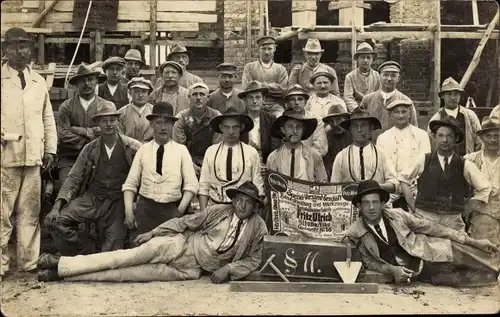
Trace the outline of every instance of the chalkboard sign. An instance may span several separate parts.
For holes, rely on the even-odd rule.
[[[94,29],[111,30],[116,29],[118,17],[118,8],[119,0],[101,0],[97,1],[92,1],[92,5],[87,22],[86,29]],[[79,28],[83,27],[90,0],[74,0],[74,5],[72,25],[75,27]]]

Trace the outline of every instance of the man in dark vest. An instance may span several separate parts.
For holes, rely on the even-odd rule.
[[[323,160],[327,174],[330,180],[332,173],[332,169],[334,160],[338,153],[348,146],[352,144],[352,137],[350,131],[343,128],[340,124],[342,122],[349,119],[350,114],[344,110],[343,106],[337,105],[333,105],[329,108],[327,116],[322,119],[325,125],[325,129],[328,143],[328,152],[323,156]]]
[[[234,80],[237,76],[237,69],[236,65],[229,63],[222,63],[217,66],[216,69],[218,73],[217,75],[219,82],[219,88],[210,94],[207,105],[212,108],[217,110],[222,113],[226,111],[229,107],[233,107],[242,113],[245,111],[245,103],[238,96],[241,90],[234,88]]]
[[[465,232],[455,230],[424,218],[415,216],[399,208],[387,209],[383,206],[389,199],[389,193],[381,188],[375,180],[367,180],[360,183],[357,190],[357,194],[351,202],[360,210],[360,216],[349,228],[346,233],[346,237],[355,244],[361,256],[361,260],[366,269],[384,274],[392,277],[395,283],[409,283],[415,279],[437,285],[443,285],[461,287],[471,287],[497,284],[496,278],[500,263],[500,252],[491,242],[485,239],[481,240],[470,238]]]
[[[478,211],[488,203],[491,187],[488,181],[474,163],[464,159],[455,152],[455,145],[463,141],[464,134],[460,127],[460,123],[454,118],[449,116],[439,120],[431,121],[429,125],[436,142],[436,149],[431,153],[421,154],[412,165],[400,172],[400,183],[406,200],[411,210],[422,217],[456,230],[465,231],[465,224],[461,216],[467,217],[473,211]],[[470,200],[466,209],[469,184],[474,188],[474,195]],[[415,199],[410,188],[412,182],[417,179],[417,194]]]
[[[102,65],[102,68],[106,75],[107,81],[103,83],[98,85],[98,96],[114,103],[117,109],[119,109],[129,103],[127,92],[127,85],[120,82],[122,72],[125,64],[125,60],[121,57],[113,56],[104,61]]]
[[[141,144],[140,142],[118,133],[118,120],[119,114],[112,103],[100,104],[92,120],[99,125],[102,135],[85,146],[80,153],[66,180],[62,186],[52,210],[46,217],[44,221],[50,230],[56,247],[61,254],[70,256],[95,253],[96,251],[93,245],[79,238],[78,229],[78,224],[95,222],[102,244],[101,251],[111,251],[123,248],[125,233],[125,218],[122,186],[126,179],[134,157]]]

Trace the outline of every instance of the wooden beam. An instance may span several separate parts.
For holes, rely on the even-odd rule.
[[[354,59],[354,55],[357,47],[357,38],[356,11],[356,7],[358,3],[357,1],[351,1],[352,3],[352,8],[351,6],[352,12],[352,16],[351,21],[352,27],[351,34],[352,32],[351,41],[351,62],[352,70],[356,70],[356,63]]]
[[[199,24],[196,22],[158,22],[157,25],[157,32],[165,32],[186,31],[199,32]],[[150,30],[150,23],[145,21],[141,22],[135,21],[137,22],[118,22],[116,29],[110,29],[106,31],[113,32],[134,32],[132,31],[149,32]],[[62,32],[76,32],[81,31],[81,28],[77,28],[72,25],[72,23],[67,22],[65,23],[52,23],[51,27],[54,33]]]
[[[496,80],[500,80],[499,73],[498,71],[493,71],[492,74],[489,79],[487,96],[486,101],[484,107],[490,108],[492,99],[493,91],[495,86]],[[500,40],[499,42],[498,38],[495,42],[494,64],[496,69],[498,70],[500,65],[498,64],[500,47],[499,49]]]
[[[102,61],[103,57],[104,47],[104,45],[102,41],[102,36],[104,32],[104,31],[99,30],[95,30],[95,36],[94,41],[95,45],[94,47],[95,57],[95,61]]]
[[[150,31],[149,50],[150,54],[149,59],[150,67],[151,69],[155,69],[156,65],[156,45],[157,45],[156,41],[157,23],[157,0],[150,0]]]
[[[488,41],[493,31],[499,20],[500,10],[496,10],[498,11],[490,23],[487,29],[476,50],[472,60],[467,69],[460,83],[462,89],[466,85],[475,69],[479,63],[482,52]]]
[[[230,290],[233,292],[285,292],[308,293],[357,293],[374,294],[378,293],[379,284],[371,283],[355,283],[351,284],[339,283],[315,282],[292,282],[288,283],[280,282],[252,281],[230,281]]]
[[[40,34],[48,34],[53,33],[53,30],[50,28],[34,28],[21,26],[27,33]],[[7,30],[11,27],[15,27],[16,26],[15,24],[9,25],[5,25],[5,24],[1,26],[1,35],[4,35]]]
[[[438,94],[440,89],[441,79],[441,1],[439,0],[436,4],[435,12],[436,26],[436,30],[434,33],[433,58],[433,80],[431,86],[433,89],[432,94],[434,109],[436,112],[440,107],[440,98]]]
[[[38,64],[43,65],[44,65],[45,61],[45,36],[43,33],[39,33],[41,34],[38,34]],[[45,10],[45,1],[39,1],[38,4],[38,8],[41,13]]]
[[[30,26],[33,27],[38,27],[47,15],[55,6],[59,1],[60,0],[54,0],[49,6],[45,8]]]
[[[434,38],[434,32],[418,31],[372,31],[368,32],[358,33],[358,41],[363,41],[371,38],[377,41],[389,41],[393,39],[416,39],[427,38],[431,39]],[[298,40],[306,40],[310,38],[314,38],[325,41],[332,40],[350,40],[352,36],[352,32],[330,32],[326,31],[322,32],[316,31],[311,32],[298,32]],[[441,38],[460,39],[480,39],[484,37],[485,32],[441,32]],[[499,31],[493,31],[489,39],[495,39],[499,37]]]
[[[479,25],[479,20],[478,7],[477,0],[471,0],[472,8],[473,24],[475,25]]]
[[[184,46],[189,47],[215,47],[218,45],[216,40],[210,39],[200,39],[192,40],[177,39],[173,40],[157,40],[157,45],[166,45],[171,46],[177,43]],[[143,45],[148,42],[139,38],[103,38],[102,40],[103,44],[131,45]],[[46,43],[56,43],[60,44],[75,43],[79,42],[77,37],[66,38],[52,37],[44,39]],[[92,39],[88,38],[82,38],[81,44],[89,44],[93,43]]]
[[[250,62],[252,57],[252,10],[251,5],[252,1],[250,0],[246,0],[246,52],[246,63]]]

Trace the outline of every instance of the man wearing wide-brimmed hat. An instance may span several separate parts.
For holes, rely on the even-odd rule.
[[[0,280],[9,269],[9,256],[8,245],[13,226],[10,219],[13,212],[17,215],[16,227],[17,235],[17,267],[23,271],[30,271],[35,269],[40,247],[40,233],[39,216],[41,205],[41,173],[50,172],[56,157],[57,145],[57,134],[52,107],[49,94],[45,80],[35,71],[29,67],[30,59],[33,49],[33,42],[23,28],[11,28],[6,31],[2,46],[2,54],[6,56],[7,62],[2,65],[1,76],[1,164],[1,236],[0,240],[1,254]]]
[[[203,160],[205,153],[209,147],[213,144],[219,143],[223,138],[220,134],[215,132],[210,123],[216,116],[220,115],[220,112],[207,106],[207,102],[209,93],[209,88],[203,83],[194,83],[188,90],[190,98],[188,109],[183,110],[176,115],[180,119],[174,123],[173,134],[172,138],[175,142],[186,145],[192,157],[197,177],[200,174]]]
[[[112,103],[106,102],[99,105],[92,119],[100,127],[101,136],[84,146],[66,180],[62,185],[52,210],[45,218],[44,222],[49,227],[55,246],[62,255],[74,255],[96,253],[95,246],[79,238],[78,231],[78,224],[95,222],[100,232],[99,241],[102,241],[101,251],[109,251],[123,248],[125,236],[124,213],[124,201],[122,191],[122,185],[125,181],[135,155],[141,143],[118,132],[118,120],[119,114]]]
[[[325,127],[321,116],[314,113],[308,109],[306,109],[306,104],[309,98],[309,96],[302,86],[296,84],[289,87],[284,98],[287,110],[290,113],[294,113],[305,118],[313,118],[317,120],[317,125],[313,134],[304,141],[305,144],[317,150],[320,155],[323,156],[327,153],[328,149],[327,137],[326,136]]]
[[[351,112],[358,106],[365,95],[377,91],[380,87],[380,74],[372,68],[373,60],[377,58],[377,53],[369,43],[363,41],[358,47],[353,57],[357,64],[357,68],[346,75],[344,85],[344,92],[343,97],[346,103],[348,111]]]
[[[474,162],[489,182],[491,186],[491,191],[487,205],[470,215],[470,224],[469,233],[473,238],[482,239],[488,239],[494,244],[500,247],[500,121],[499,117],[491,117],[487,116],[483,118],[482,127],[476,134],[482,139],[484,146],[482,150],[473,153],[467,154],[464,158]]]
[[[379,135],[393,126],[393,124],[390,120],[389,116],[389,112],[385,110],[385,107],[394,100],[412,100],[407,96],[398,90],[397,90],[396,86],[400,79],[400,73],[402,69],[401,65],[394,61],[387,61],[380,65],[378,69],[380,76],[380,89],[364,96],[360,104],[360,107],[364,108],[373,116],[379,119],[381,124],[381,127],[379,131],[374,131],[373,140],[375,141]],[[418,127],[418,119],[415,107],[413,104],[410,108],[410,124]]]
[[[321,156],[316,149],[312,148],[303,141],[308,139],[313,134],[317,127],[318,121],[314,118],[305,118],[290,110],[286,110],[283,115],[276,119],[272,127],[272,135],[277,138],[283,141],[282,145],[276,150],[269,155],[266,166],[268,170],[275,171],[289,176],[293,178],[313,182],[320,182],[324,183],[328,182],[328,177]]]
[[[455,152],[455,144],[460,143],[464,137],[464,133],[460,127],[460,123],[453,117],[447,116],[440,120],[430,121],[430,127],[433,137],[436,141],[436,149],[431,153],[421,153],[414,162],[400,173],[401,186],[406,200],[411,210],[420,216],[436,222],[453,229],[464,231],[465,225],[463,218],[467,219],[472,212],[479,211],[488,203],[491,187],[488,181],[474,163],[463,158]],[[416,180],[417,184],[417,193],[415,198],[409,186]],[[470,190],[469,185],[474,188],[473,198],[468,199]]]
[[[396,173],[392,164],[378,146],[371,142],[372,134],[373,130],[380,129],[381,125],[380,121],[365,110],[358,106],[350,115],[349,119],[340,123],[341,127],[349,131],[352,136],[352,144],[341,151],[335,158],[332,169],[331,183],[349,183],[353,182],[358,183],[365,180],[374,180],[378,182],[382,188],[391,193],[395,192],[399,185]]]
[[[66,179],[68,174],[85,144],[99,136],[101,131],[97,123],[90,119],[96,114],[98,109],[106,105],[115,107],[113,103],[96,95],[96,86],[98,82],[99,71],[91,69],[88,65],[81,63],[78,67],[76,72],[69,80],[70,84],[76,86],[77,90],[76,95],[63,102],[59,108],[58,131],[59,142],[58,146],[59,162],[58,160],[59,178],[62,184]]]
[[[431,152],[431,148],[429,138],[425,130],[421,129],[410,124],[410,108],[413,102],[406,100],[395,100],[387,105],[386,109],[389,113],[394,126],[380,135],[377,140],[377,145],[393,165],[398,176],[404,169],[408,167],[423,153],[427,153]],[[400,207],[408,211],[406,203],[402,194],[401,188],[398,188],[395,194],[391,194],[391,199],[393,202],[393,207]],[[413,183],[412,190],[416,191],[416,184]]]
[[[150,141],[153,137],[153,129],[150,125],[147,116],[150,115],[153,109],[153,105],[148,102],[149,96],[153,89],[153,86],[151,82],[143,77],[133,77],[128,84],[128,89],[132,98],[131,102],[124,107],[118,110],[120,114],[120,129],[124,134],[141,142]]]
[[[357,248],[360,253],[362,262],[366,269],[384,274],[393,279],[394,283],[407,284],[413,281],[421,281],[443,286],[468,287],[492,285],[497,284],[496,278],[500,264],[500,252],[491,242],[485,239],[479,240],[471,238],[464,232],[451,229],[436,222],[415,216],[399,208],[387,209],[384,204],[389,200],[389,194],[375,180],[366,180],[359,184],[356,195],[351,202],[358,208],[360,216],[349,228],[345,235]]]
[[[310,95],[310,98],[307,100],[306,109],[311,112],[316,116],[322,118],[326,116],[329,109],[333,106],[337,106],[343,108],[347,110],[345,102],[339,97],[331,93],[331,87],[335,80],[335,77],[331,74],[327,72],[320,71],[313,74],[310,78],[310,83],[313,87],[313,91]]]
[[[125,76],[121,77],[121,82],[126,85],[132,78],[140,76],[140,71],[146,66],[144,61],[141,56],[141,52],[136,49],[129,49],[126,53],[124,57],[125,63]]]
[[[332,105],[328,111],[327,115],[322,119],[325,125],[325,129],[328,143],[328,151],[323,157],[323,161],[328,175],[328,179],[330,179],[332,174],[332,168],[334,160],[338,153],[352,143],[352,137],[350,132],[340,126],[340,123],[348,119],[350,115],[345,108],[339,105]]]
[[[266,94],[263,109],[277,117],[283,113],[284,109],[282,98],[284,95],[288,86],[288,74],[286,69],[283,65],[273,62],[274,54],[276,50],[276,39],[270,36],[263,36],[257,40],[257,44],[259,47],[259,60],[257,61],[247,63],[244,67],[242,78],[242,87],[247,87],[251,81],[255,80],[258,81],[268,89],[268,93]]]
[[[491,117],[500,117],[500,104],[498,104],[498,105],[494,107],[489,115]]]
[[[332,81],[329,92],[336,96],[340,96],[340,92],[339,88],[337,75],[334,69],[327,65],[319,62],[324,52],[318,39],[308,39],[303,50],[306,62],[302,65],[295,66],[291,71],[288,81],[289,86],[297,84],[301,85],[308,93],[312,93],[314,89],[310,79],[313,74],[317,72],[325,72],[331,74]]]
[[[216,66],[218,81],[219,79],[219,88],[210,94],[207,104],[210,107],[217,110],[222,113],[232,106],[242,113],[245,111],[245,102],[237,96],[242,91],[234,87],[234,81],[237,77],[237,66],[231,63],[223,63]]]
[[[149,102],[153,104],[163,101],[172,104],[174,108],[174,113],[177,114],[183,110],[188,109],[190,102],[190,97],[188,89],[179,85],[179,80],[184,73],[184,69],[179,63],[172,61],[166,61],[158,68],[163,80],[163,85],[154,89],[149,98]]]
[[[444,101],[444,107],[441,109],[431,117],[427,131],[431,138],[431,143],[434,149],[436,146],[435,141],[432,137],[432,132],[430,128],[430,122],[441,119],[447,116],[451,116],[458,120],[460,129],[465,133],[465,136],[460,143],[456,144],[456,153],[461,156],[479,150],[481,146],[481,141],[476,133],[481,129],[481,125],[479,119],[474,111],[464,107],[459,104],[461,96],[464,92],[464,91],[458,82],[451,77],[448,77],[443,83],[439,95]]]
[[[190,59],[192,56],[192,52],[188,51],[185,47],[179,44],[175,44],[172,48],[170,52],[167,56],[167,61],[173,61],[178,63],[182,66],[183,70],[181,75],[179,79],[179,86],[187,88],[196,83],[203,83],[203,79],[198,76],[191,73],[187,70],[187,66],[189,65]],[[157,82],[155,86],[156,88],[161,87],[164,83],[164,79],[160,78]]]
[[[168,220],[152,230],[138,236],[136,241],[139,246],[131,249],[78,257],[58,256],[44,253],[37,264],[43,269],[38,276],[39,281],[83,281],[134,282],[189,280],[199,279],[203,271],[211,273],[210,279],[214,283],[221,283],[231,280],[238,280],[247,276],[258,268],[262,259],[263,239],[267,232],[266,225],[257,212],[262,204],[257,187],[250,182],[245,182],[236,188],[227,189],[227,195],[231,198],[230,203],[214,205],[198,213]]]
[[[105,72],[106,82],[102,83],[97,86],[99,96],[114,103],[118,110],[129,103],[129,98],[127,92],[127,84],[121,82],[122,72],[126,62],[122,57],[114,56],[107,59],[103,62],[101,66],[104,72]]]
[[[174,116],[172,105],[165,102],[155,104],[151,113],[145,116],[154,131],[154,139],[140,147],[136,155],[123,187],[125,210],[125,222],[128,228],[132,230],[130,237],[132,242],[137,235],[150,231],[162,223],[172,218],[182,216],[190,205],[191,201],[198,191],[198,183],[190,154],[184,145],[174,142],[171,138],[173,125],[179,119]],[[137,200],[137,206],[133,207],[134,200]]]
[[[222,135],[222,141],[209,147],[206,151],[203,161],[199,182],[200,189],[199,194],[200,209],[203,210],[209,205],[221,203],[229,203],[231,198],[227,195],[227,191],[231,188],[235,188],[248,181],[252,182],[257,188],[261,197],[265,196],[263,180],[261,173],[259,154],[255,148],[241,141],[241,134],[246,133],[252,130],[254,125],[253,120],[247,115],[239,113],[235,108],[229,108],[221,115],[217,116],[211,120],[210,124],[214,132]]]

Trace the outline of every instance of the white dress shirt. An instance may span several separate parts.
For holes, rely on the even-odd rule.
[[[107,154],[108,158],[110,159],[114,149],[116,145],[116,142],[110,149],[105,143],[105,147]]]
[[[7,67],[8,69],[11,74],[11,80],[20,87],[21,87],[21,80],[19,76],[19,72],[15,69],[7,65]],[[28,78],[29,74],[28,67],[24,67],[26,68],[21,72],[24,74],[25,80]]]
[[[113,86],[108,83],[107,84],[107,85],[111,95],[114,96],[115,93],[118,86],[118,84]]]
[[[457,117],[459,111],[459,107],[454,108],[456,109],[450,109],[444,108],[444,109],[448,116],[451,116],[455,118]]]
[[[445,161],[444,163],[445,156],[443,156],[439,154],[437,154],[440,165],[444,172],[445,166]],[[448,166],[451,162],[451,160],[453,156],[453,154],[447,157],[448,162]]]
[[[87,100],[83,99],[80,95],[79,98],[80,103],[85,110],[86,111],[87,111],[89,106],[95,99],[95,95],[91,98],[93,99]]]
[[[254,125],[253,129],[249,132],[249,144],[251,145],[259,151],[261,150],[260,129],[260,117],[258,117],[252,119],[254,123]]]
[[[306,163],[304,158],[302,152],[303,145],[302,144],[295,149],[294,174],[293,178],[305,180],[308,180],[307,172],[306,167]],[[291,153],[291,149],[285,146],[284,145],[283,160],[281,163],[287,172],[283,174],[290,176],[291,174],[291,160],[292,156]]]
[[[363,159],[364,163],[365,179],[370,179],[375,172],[377,165],[376,155],[373,144],[369,143],[363,147]],[[351,167],[351,171],[354,176],[356,180],[361,180],[361,172],[360,151],[360,147],[353,144],[350,148],[351,159],[349,163]]]
[[[378,237],[387,242],[388,242],[388,237],[387,230],[385,224],[383,220],[383,218],[380,218],[378,225],[380,226],[383,236],[382,238],[377,231],[375,229],[375,225],[369,224],[368,225]]]

